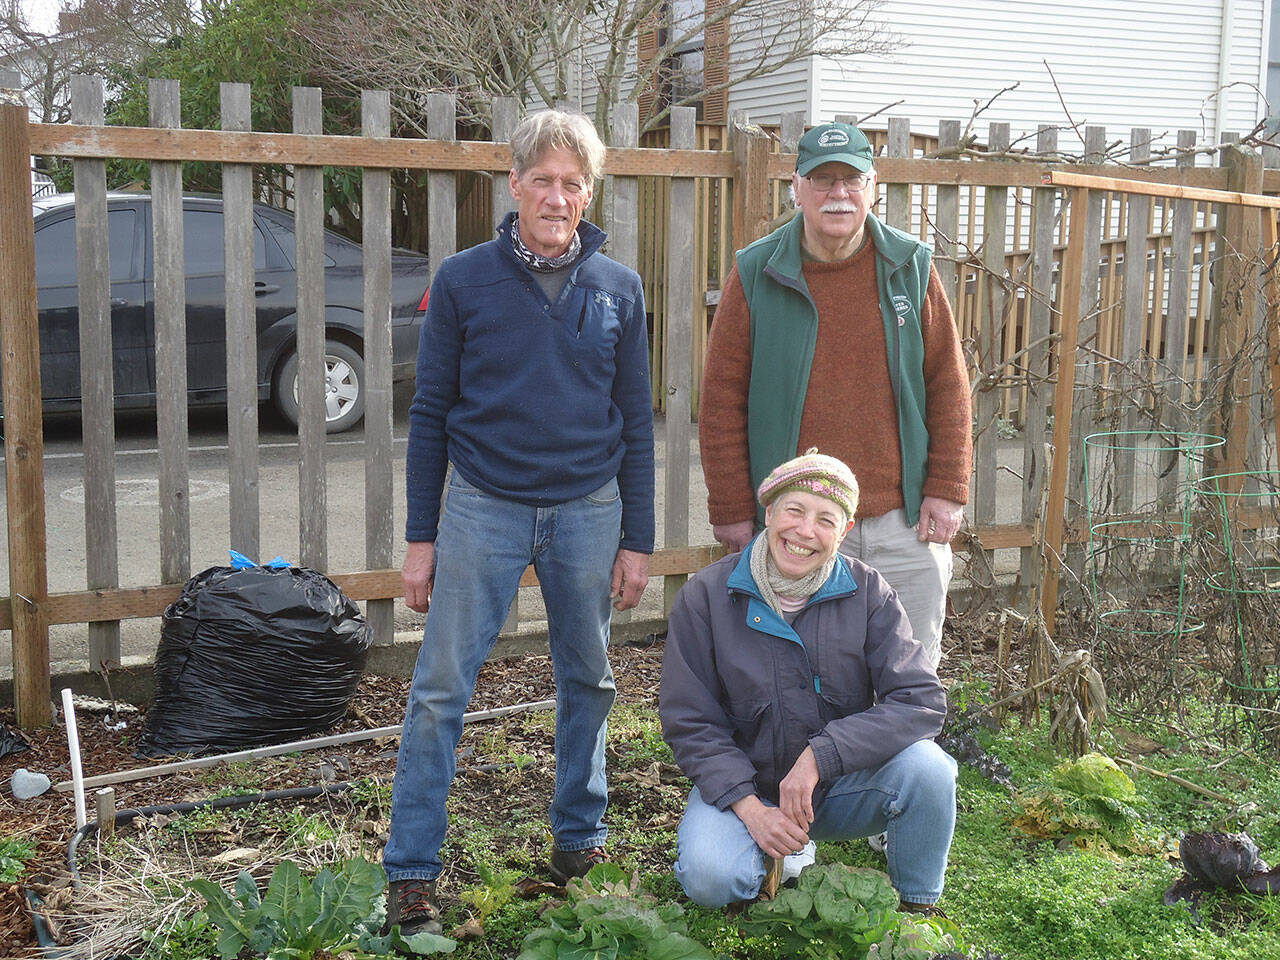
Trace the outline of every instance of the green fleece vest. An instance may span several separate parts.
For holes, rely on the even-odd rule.
[[[748,441],[752,487],[756,487],[775,466],[797,455],[801,421],[817,336],[818,312],[802,273],[803,216],[798,214],[788,223],[736,253],[737,266],[750,312],[752,362],[748,398]],[[912,236],[882,223],[873,215],[867,215],[866,227],[875,250],[880,309],[885,328],[889,370],[897,404],[904,498],[908,522],[913,525],[918,521],[928,454],[921,317],[930,275],[931,250]]]

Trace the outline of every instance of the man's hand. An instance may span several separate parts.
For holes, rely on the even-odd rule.
[[[814,790],[820,779],[816,758],[811,747],[807,746],[779,785],[779,809],[802,829],[807,831],[814,818],[812,799]]]
[[[649,555],[625,549],[618,549],[612,570],[610,595],[614,600],[614,609],[621,611],[636,607],[648,582],[648,571]]]
[[[949,543],[958,531],[963,519],[963,505],[940,498],[925,496],[922,501],[917,532],[918,540],[922,542]]]
[[[428,608],[434,581],[435,552],[433,542],[408,542],[406,553],[402,568],[402,578],[404,587],[406,604],[413,610],[425,613]]]
[[[752,838],[766,855],[776,858],[782,858],[800,851],[809,841],[807,829],[801,828],[797,823],[778,808],[766,806],[757,796],[751,795],[734,802],[732,809],[747,828]]]
[[[745,548],[754,536],[754,521],[748,520],[740,522],[728,524],[713,525],[713,537],[731,553],[741,551]]]

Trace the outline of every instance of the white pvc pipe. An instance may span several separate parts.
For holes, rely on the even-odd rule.
[[[71,764],[76,816],[77,828],[85,827],[87,821],[87,816],[80,747],[71,688],[62,688],[61,695]]]
[[[250,760],[373,739],[382,736],[399,736],[402,731],[402,724],[344,733],[222,754],[98,775],[87,779],[64,781],[54,784],[53,790],[64,792],[81,784],[80,789],[134,781],[168,775],[172,773],[226,763]],[[554,698],[465,713],[462,719],[466,723],[501,717],[512,713],[553,708],[556,704]]]

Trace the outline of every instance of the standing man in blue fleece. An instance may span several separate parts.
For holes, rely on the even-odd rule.
[[[611,601],[619,611],[636,606],[647,583],[648,558],[654,547],[654,457],[646,314],[639,275],[599,253],[606,235],[582,218],[603,169],[605,149],[589,120],[578,114],[547,110],[524,119],[513,135],[509,184],[518,209],[503,222],[495,239],[444,260],[434,278],[420,344],[407,450],[407,551],[402,571],[407,605],[428,613],[401,737],[384,865],[389,882],[388,923],[408,934],[439,930],[436,884],[462,718],[482,663],[493,646],[527,564],[535,565],[545,603],[557,695],[555,789],[549,816],[555,843],[549,869],[557,883],[582,874],[605,856],[605,723],[616,693],[607,655]],[[443,509],[440,504],[449,462],[453,465]]]

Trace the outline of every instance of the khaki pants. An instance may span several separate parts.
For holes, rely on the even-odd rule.
[[[839,553],[860,560],[877,570],[897,592],[907,614],[915,639],[922,644],[932,664],[936,667],[941,657],[941,642],[947,592],[952,574],[952,553],[949,545],[918,541],[915,527],[907,525],[905,510],[900,508],[878,517],[859,519],[840,546]]]

